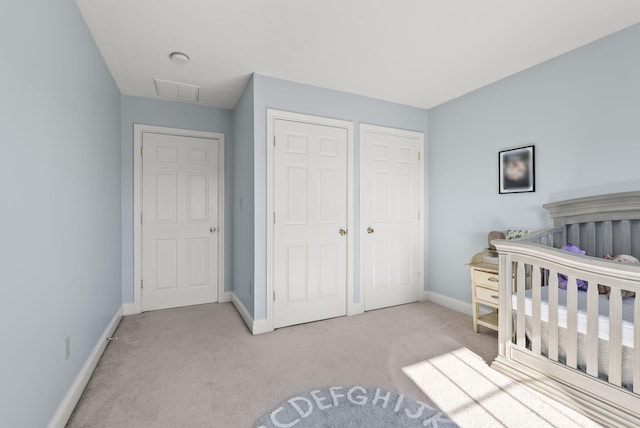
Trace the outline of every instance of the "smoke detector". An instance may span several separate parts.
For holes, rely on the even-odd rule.
[[[184,53],[176,51],[169,54],[169,58],[175,63],[180,64],[184,64],[188,63],[190,59],[188,55]]]

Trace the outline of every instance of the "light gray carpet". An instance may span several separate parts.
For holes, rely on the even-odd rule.
[[[484,329],[478,334],[473,333],[471,318],[431,303],[418,303],[369,312],[362,315],[340,318],[280,329],[272,333],[252,336],[232,306],[228,303],[205,305],[151,312],[124,317],[116,333],[119,339],[108,346],[67,426],[75,427],[251,427],[278,404],[303,391],[325,388],[335,385],[370,385],[396,392],[437,407],[431,399],[403,372],[403,368],[466,347],[489,363],[497,354],[497,335]]]

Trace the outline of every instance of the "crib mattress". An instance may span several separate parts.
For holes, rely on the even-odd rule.
[[[633,348],[634,342],[633,307],[635,298],[623,299],[622,322],[622,345],[629,348]],[[609,341],[609,301],[606,295],[599,295],[598,307],[599,311],[598,334],[600,340]],[[578,290],[578,312],[577,323],[578,333],[586,334],[587,330],[587,317],[586,313],[587,303],[587,292]],[[558,289],[558,327],[566,329],[567,325],[567,291],[562,289]],[[549,317],[549,311],[548,298],[549,286],[541,287],[541,321],[547,324]],[[532,317],[532,290],[526,290],[525,295],[525,313],[527,317]],[[517,311],[517,296],[514,292],[512,296],[512,308]]]

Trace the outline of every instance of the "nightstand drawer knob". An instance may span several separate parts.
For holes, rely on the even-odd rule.
[[[492,282],[499,282],[498,278],[493,277],[489,277],[488,280]]]

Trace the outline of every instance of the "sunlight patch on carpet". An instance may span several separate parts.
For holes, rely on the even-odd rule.
[[[538,393],[524,387],[514,380],[492,369],[478,356],[466,348],[456,350],[404,368],[404,372],[433,402],[437,406],[455,422],[462,427],[494,427],[498,426],[513,427],[598,427],[599,425],[582,415]]]

